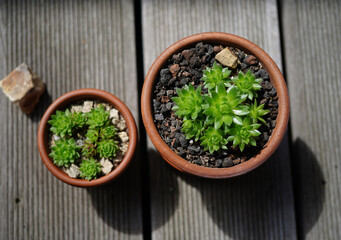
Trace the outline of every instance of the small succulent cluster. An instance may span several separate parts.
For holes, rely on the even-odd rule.
[[[178,96],[172,98],[176,105],[172,108],[177,116],[183,119],[182,129],[187,139],[199,140],[205,151],[208,150],[212,153],[221,149],[227,149],[228,142],[232,142],[233,148],[238,146],[241,152],[247,145],[256,146],[256,139],[261,133],[257,130],[261,125],[259,122],[266,124],[265,120],[262,117],[268,113],[263,104],[258,106],[256,99],[257,95],[257,91],[261,89],[261,84],[262,79],[256,79],[255,75],[249,70],[244,74],[241,70],[237,76],[229,78],[231,72],[228,68],[224,68],[215,62],[212,68],[208,68],[204,70],[202,79],[204,83],[204,87],[208,89],[208,94],[202,94],[201,85],[195,89],[192,85],[185,85],[183,89],[176,89]]]
[[[50,156],[58,167],[68,167],[72,164],[81,161],[79,170],[81,171],[80,177],[88,180],[96,179],[101,171],[101,164],[95,159],[104,158],[114,158],[118,150],[117,134],[117,130],[110,120],[110,113],[105,109],[103,105],[99,105],[91,110],[89,113],[75,112],[71,113],[68,108],[64,111],[56,111],[56,114],[51,116],[51,120],[47,122],[51,125],[50,131],[60,138],[54,142],[54,144],[51,148]],[[81,146],[77,145],[75,141],[75,137],[79,138],[81,136],[84,140],[84,144]]]

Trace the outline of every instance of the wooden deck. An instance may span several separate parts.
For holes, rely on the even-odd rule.
[[[0,79],[21,63],[25,61],[46,83],[47,90],[33,114],[26,116],[1,93],[0,98],[1,113],[0,118],[0,239],[208,239],[341,239],[341,146],[341,78],[341,5],[341,1],[307,0],[227,0],[162,0],[32,1],[6,1],[0,0]],[[249,39],[267,51],[282,70],[288,84],[291,103],[291,117],[288,133],[276,153],[263,165],[247,175],[227,180],[210,180],[187,176],[176,171],[163,161],[146,136],[139,113],[139,98],[144,76],[157,56],[172,43],[188,35],[208,31],[219,31],[233,33]],[[99,88],[115,94],[125,102],[132,111],[140,127],[139,151],[134,162],[118,180],[102,188],[86,190],[68,186],[52,176],[42,163],[36,145],[36,136],[39,120],[49,104],[63,93],[85,87]]]

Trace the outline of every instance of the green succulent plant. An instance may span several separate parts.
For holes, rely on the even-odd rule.
[[[255,100],[253,104],[250,105],[249,110],[249,115],[252,119],[254,124],[255,123],[258,121],[262,122],[263,124],[267,125],[266,121],[262,118],[265,115],[269,113],[269,110],[265,110],[264,108],[264,104],[257,106],[257,101]]]
[[[103,140],[99,142],[98,141],[98,146],[97,151],[99,154],[101,158],[111,158],[116,156],[116,151],[117,153],[118,147],[117,142],[112,139],[107,139],[109,140]]]
[[[215,62],[212,68],[208,68],[204,70],[202,79],[205,85],[208,90],[208,94],[202,94],[200,86],[196,90],[192,85],[186,86],[182,89],[177,89],[178,97],[172,98],[176,105],[172,108],[177,116],[183,119],[182,125],[182,129],[187,139],[200,140],[200,144],[211,153],[227,148],[228,141],[232,141],[234,147],[239,147],[240,151],[243,151],[246,145],[256,146],[256,139],[261,133],[257,130],[260,126],[259,122],[266,124],[263,116],[270,112],[265,109],[263,104],[258,106],[256,98],[257,92],[261,87],[260,83],[263,79],[256,79],[254,74],[249,70],[246,74],[239,72],[238,76],[231,79],[228,78],[231,72],[228,68],[223,68]],[[254,104],[248,104],[247,99],[253,100],[255,97]]]
[[[108,139],[113,138],[115,137],[117,133],[117,129],[113,126],[105,126],[107,127],[103,127],[100,131],[100,135],[102,139]]]
[[[82,160],[82,162],[79,169],[81,173],[80,176],[82,178],[91,181],[89,180],[95,179],[99,176],[98,175],[101,171],[101,165],[99,162],[92,158],[84,160]]]
[[[222,130],[216,129],[213,127],[209,127],[209,128],[205,130],[202,137],[200,138],[201,144],[204,148],[205,152],[208,149],[211,154],[215,151],[219,150],[220,148],[225,149],[227,149],[226,145],[228,142],[229,141],[225,138],[224,133]]]
[[[85,142],[90,143],[96,143],[99,137],[99,133],[98,130],[94,129],[89,129],[86,134],[85,133],[86,138]]]
[[[252,119],[248,116],[243,119],[244,120],[240,119],[234,123],[237,123],[231,128],[226,131],[229,135],[229,136],[226,141],[233,141],[233,147],[239,146],[240,151],[244,151],[245,145],[250,144],[253,146],[256,146],[256,137],[258,137],[261,133],[257,130],[260,126],[261,125],[257,123],[253,123]]]
[[[57,166],[61,166],[68,167],[77,160],[80,156],[78,152],[79,148],[73,138],[69,138],[71,139],[60,139],[56,141],[55,140],[55,145],[51,147],[51,152],[48,156],[52,157],[53,161]]]
[[[87,119],[87,124],[88,124],[90,129],[98,128],[106,125],[109,121],[109,115],[110,115],[109,111],[106,111],[103,105],[99,105],[98,107],[92,109],[87,115],[88,121]]]
[[[205,83],[205,87],[208,89],[212,89],[219,85],[228,83],[231,81],[228,78],[231,73],[231,72],[228,68],[224,68],[220,65],[218,65],[215,61],[212,68],[207,67],[206,70],[203,71],[203,75],[202,79]]]
[[[217,86],[215,91],[211,90],[209,96],[204,96],[205,104],[203,105],[205,110],[203,112],[207,117],[205,124],[209,124],[214,123],[215,129],[219,129],[224,123],[228,126],[232,125],[233,120],[236,116],[240,116],[245,115],[249,113],[246,106],[240,105],[241,101],[242,102],[238,96],[238,92],[236,87],[232,86],[226,90],[225,86],[221,84],[221,85]]]
[[[203,122],[199,120],[184,120],[182,126],[182,131],[184,132],[187,139],[190,139],[194,137],[195,141],[198,141],[204,129],[203,124]]]
[[[255,92],[261,89],[260,81],[261,83],[262,79],[256,79],[254,73],[253,75],[249,69],[245,75],[241,70],[239,73],[237,77],[232,78],[232,81],[237,88],[240,94],[240,99],[244,100],[248,98],[252,101],[253,97],[257,97],[257,92]]]
[[[81,128],[85,125],[87,120],[83,113],[81,112],[74,112],[72,115],[71,120],[72,118],[72,122],[75,128]]]
[[[72,135],[72,126],[73,128],[72,116],[71,112],[67,109],[65,112],[57,110],[56,113],[57,114],[51,115],[51,120],[48,121],[48,122],[51,126],[50,130],[57,135],[63,137]]]
[[[96,154],[96,146],[92,143],[87,143],[82,146],[81,154],[82,152],[82,157],[86,159],[88,159],[94,157]]]
[[[183,89],[176,89],[176,91],[179,97],[173,97],[172,100],[177,104],[171,109],[176,111],[175,114],[176,115],[180,117],[184,117],[188,119],[193,119],[193,120],[197,118],[202,109],[202,105],[203,99],[201,95],[201,86],[197,87],[197,89],[194,89],[193,85],[189,84],[191,85],[185,85]]]
[[[117,135],[117,130],[114,125],[110,121],[110,112],[102,105],[98,105],[88,113],[76,112],[71,113],[69,109],[62,111],[56,111],[56,114],[51,116],[51,120],[48,121],[51,126],[50,131],[54,134],[61,137],[52,144],[51,145],[51,152],[49,155],[52,159],[55,165],[62,167],[68,167],[72,164],[79,164],[81,173],[80,177],[89,180],[95,179],[100,176],[101,165],[98,161],[98,158],[111,158],[115,157],[118,150],[118,142],[114,140]],[[83,146],[77,146],[79,139],[79,145]]]

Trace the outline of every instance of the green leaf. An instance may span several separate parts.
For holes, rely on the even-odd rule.
[[[234,112],[233,113],[239,116],[240,116],[246,115],[250,112],[245,110],[246,109],[236,109],[232,111]]]
[[[234,123],[239,125],[243,125],[243,120],[239,117],[237,116],[233,118],[233,121]]]
[[[241,142],[239,146],[241,152],[243,152],[243,151],[245,147],[245,143],[243,142]]]
[[[229,136],[227,139],[227,141],[233,141],[235,137],[236,136]]]
[[[253,130],[249,132],[251,133],[251,135],[256,137],[260,135],[261,133],[257,130]]]
[[[233,145],[234,147],[238,145],[241,141],[242,140],[240,136],[235,136],[234,140],[233,141]]]
[[[229,101],[230,101],[234,100],[237,96],[238,92],[237,93],[237,88],[233,86],[232,86],[226,91],[228,92],[227,96]]]
[[[211,95],[214,101],[219,102],[220,101],[220,97],[219,97],[218,93],[214,92],[212,92]]]
[[[248,97],[251,101],[253,98],[253,92],[250,91]]]
[[[251,140],[250,138],[250,143],[252,146],[256,146],[256,140],[252,138]]]
[[[222,125],[223,123],[223,119],[222,118],[218,118],[218,120],[216,117],[215,124],[215,129],[219,129]]]
[[[230,126],[232,123],[233,119],[231,115],[227,115],[223,116],[224,123],[228,126]]]
[[[225,85],[219,85],[217,88],[217,93],[220,95],[226,95],[226,90],[224,86]]]
[[[214,110],[213,106],[209,107],[204,111],[204,115],[205,114],[209,116],[212,116],[214,112]]]

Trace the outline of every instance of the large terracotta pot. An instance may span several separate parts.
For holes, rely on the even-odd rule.
[[[266,161],[272,155],[279,145],[286,131],[289,115],[289,101],[286,83],[278,67],[268,54],[257,45],[245,39],[238,36],[226,33],[214,32],[207,32],[193,35],[180,40],[169,47],[158,57],[150,68],[144,82],[141,99],[142,115],[144,124],[148,135],[155,146],[165,160],[171,165],[180,171],[199,176],[209,178],[227,178],[244,174],[254,169]],[[170,149],[160,136],[153,122],[152,95],[155,82],[159,76],[159,72],[173,54],[178,53],[185,49],[195,46],[199,42],[206,42],[236,47],[244,51],[249,54],[256,56],[268,73],[272,84],[276,88],[278,97],[279,109],[276,126],[273,131],[267,144],[259,154],[245,162],[228,168],[211,168],[199,166],[191,163],[182,158]]]
[[[80,89],[64,94],[51,104],[44,114],[39,124],[37,140],[41,158],[48,169],[55,177],[68,184],[79,187],[89,187],[100,186],[110,182],[116,178],[127,168],[133,157],[136,147],[138,137],[136,124],[133,116],[126,105],[118,98],[108,92],[96,89]],[[48,123],[52,114],[55,114],[56,110],[63,110],[71,104],[75,102],[89,99],[98,99],[111,105],[117,109],[124,118],[127,125],[129,137],[129,144],[128,149],[121,163],[110,173],[97,179],[89,181],[87,180],[71,178],[66,173],[56,166],[48,155],[50,151],[49,149],[48,136],[50,126]]]

